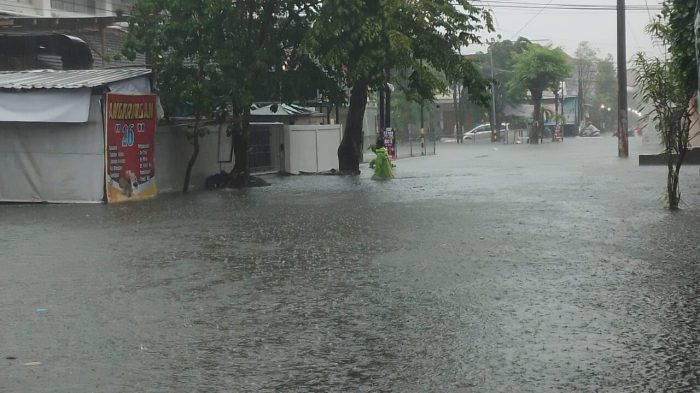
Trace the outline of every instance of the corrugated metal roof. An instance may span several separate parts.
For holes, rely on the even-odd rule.
[[[122,69],[69,70],[39,70],[12,72],[0,72],[0,89],[71,89],[96,87],[119,81],[147,75],[151,74],[151,70],[140,68],[124,68]]]

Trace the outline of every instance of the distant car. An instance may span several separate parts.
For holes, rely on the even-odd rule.
[[[482,124],[464,133],[464,140],[470,141],[478,143],[483,142],[492,142],[492,134],[491,125],[486,123],[487,124]],[[509,125],[508,123],[501,123],[500,138],[501,139],[504,137]]]

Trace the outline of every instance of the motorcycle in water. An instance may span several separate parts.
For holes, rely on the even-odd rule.
[[[599,137],[600,135],[600,130],[592,124],[589,124],[583,129],[579,132],[579,136],[584,137]]]
[[[559,125],[557,125],[554,130],[553,134],[552,135],[552,141],[555,142],[563,142],[563,136],[562,127]]]

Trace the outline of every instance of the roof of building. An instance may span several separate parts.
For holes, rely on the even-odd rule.
[[[104,68],[129,67],[146,67],[146,60],[144,54],[136,54],[135,60],[129,60],[121,53],[126,39],[127,31],[121,26],[114,25],[106,28],[102,31],[96,30],[82,30],[73,34],[82,39],[89,45],[92,51],[94,60],[93,69]]]
[[[151,70],[142,68],[123,68],[119,69],[70,70],[38,70],[14,72],[0,72],[0,89],[69,89],[97,87],[111,83],[151,74]]]
[[[314,110],[297,105],[291,104],[271,104],[259,107],[255,106],[251,109],[251,115],[256,116],[300,116],[300,117],[313,115],[315,112]]]

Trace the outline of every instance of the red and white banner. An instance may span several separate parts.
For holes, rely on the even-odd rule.
[[[155,197],[157,193],[155,174],[155,136],[157,113],[155,95],[125,95],[108,93],[106,101],[106,191],[108,203],[145,199]]]

